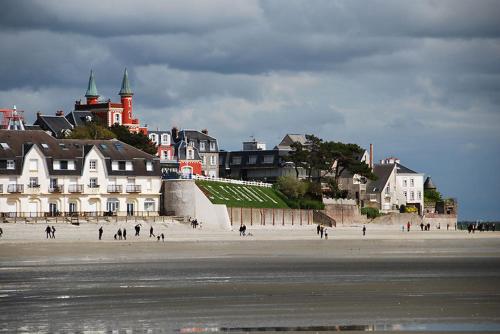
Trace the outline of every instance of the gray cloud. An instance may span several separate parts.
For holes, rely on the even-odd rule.
[[[377,158],[397,154],[408,167],[431,174],[445,194],[459,197],[464,218],[499,217],[482,202],[496,197],[492,191],[480,201],[467,190],[482,181],[472,171],[480,162],[489,172],[500,169],[500,160],[494,156],[500,144],[500,26],[498,1],[335,1],[331,0],[241,1],[222,0],[214,1],[99,1],[73,2],[22,0],[2,2],[0,14],[0,41],[3,47],[0,58],[0,108],[16,104],[32,121],[37,110],[50,114],[58,109],[71,110],[74,100],[83,98],[90,69],[95,71],[98,89],[103,98],[117,99],[124,67],[128,67],[134,92],[134,114],[154,128],[169,128],[173,125],[198,129],[206,128],[219,139],[225,149],[239,149],[242,141],[252,135],[274,146],[286,132],[313,133],[327,139],[354,142],[366,146],[371,142],[375,144]],[[498,177],[490,175],[493,184],[498,185]]]

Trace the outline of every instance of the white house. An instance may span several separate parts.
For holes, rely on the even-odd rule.
[[[159,159],[133,147],[117,140],[78,140],[56,139],[42,131],[18,131],[0,130],[0,215],[14,216],[97,215],[158,215],[160,202],[161,174]]]
[[[415,207],[420,215],[423,213],[424,203],[424,174],[416,172],[402,165],[401,164],[399,159],[392,157],[380,161],[382,165],[390,165],[395,167],[396,177],[396,202],[398,207],[404,205],[407,207]]]

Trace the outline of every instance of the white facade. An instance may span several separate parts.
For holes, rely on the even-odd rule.
[[[88,150],[84,157],[77,157],[73,160],[66,158],[53,157],[49,158],[43,152],[44,148],[40,145],[34,144],[25,154],[23,159],[14,161],[22,164],[22,169],[17,171],[10,168],[12,163],[6,164],[0,175],[0,216],[13,216],[32,217],[73,215],[86,216],[103,215],[108,214],[124,216],[149,215],[158,215],[160,208],[160,195],[161,183],[160,172],[153,169],[159,169],[159,164],[154,164],[143,157],[128,156],[130,161],[121,160],[117,161],[103,155],[97,144]],[[112,168],[108,171],[108,166],[125,166],[125,170]],[[141,171],[134,171],[135,166],[141,166]],[[47,166],[51,161],[53,166]]]
[[[422,214],[424,206],[424,190],[423,186],[424,182],[424,175],[417,173],[403,173],[397,172],[396,178],[397,180],[397,193],[399,205],[412,206],[419,208],[419,213]]]

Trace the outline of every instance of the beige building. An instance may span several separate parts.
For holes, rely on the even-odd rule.
[[[56,139],[42,131],[20,131],[0,130],[0,216],[82,216],[107,215],[133,216],[138,215],[157,215],[159,210],[160,189],[161,185],[159,159],[118,140],[76,140]]]

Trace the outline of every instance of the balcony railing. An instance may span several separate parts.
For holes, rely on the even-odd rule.
[[[24,185],[20,184],[9,184],[7,190],[7,192],[12,193],[22,193],[24,190]]]
[[[108,185],[107,190],[108,193],[121,193],[122,191],[122,186],[120,185]]]
[[[127,185],[126,190],[126,192],[131,193],[140,193],[141,191],[141,186],[139,185]]]
[[[54,185],[56,186],[49,187],[48,190],[49,193],[63,193],[64,189],[63,191],[63,186],[61,185]]]
[[[96,189],[100,188],[100,185],[96,184],[88,184],[88,187],[92,189]]]
[[[83,191],[83,185],[79,184],[72,184],[74,185],[69,185],[68,190],[69,193],[82,193]]]
[[[29,184],[27,185],[29,189],[30,188],[36,189],[40,188],[40,185],[38,184]]]

